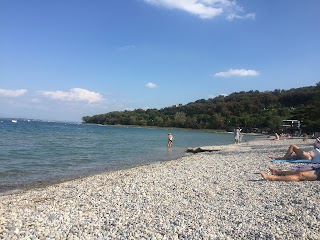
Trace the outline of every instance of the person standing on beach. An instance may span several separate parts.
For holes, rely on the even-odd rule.
[[[174,139],[173,135],[170,133],[168,133],[168,142],[167,146],[170,147],[172,146],[172,143]]]
[[[235,144],[241,143],[240,142],[240,138],[241,132],[240,131],[240,127],[238,127],[234,129],[234,134]]]
[[[243,138],[243,133],[241,132],[242,130],[243,129],[239,128],[239,143],[241,143]]]

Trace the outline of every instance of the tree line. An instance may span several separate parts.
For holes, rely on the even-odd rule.
[[[131,111],[115,111],[103,114],[99,114],[92,116],[86,116],[82,117],[83,123],[88,123],[108,125],[130,125],[185,128],[198,129],[230,130],[239,125],[244,131],[249,132],[256,130],[261,131],[272,132],[281,130],[282,126],[282,120],[287,119],[294,119],[302,121],[302,131],[309,134],[320,130],[320,82],[314,86],[295,88],[288,90],[278,90],[261,92],[257,91],[240,92],[236,92],[226,96],[221,95],[214,98],[202,99],[183,105],[181,104],[160,109],[138,109]]]

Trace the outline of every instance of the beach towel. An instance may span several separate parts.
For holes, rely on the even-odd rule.
[[[293,163],[312,163],[311,160],[299,159],[300,160],[292,159],[288,160],[282,159],[274,159],[272,160],[271,161],[271,162],[278,163],[284,162]]]

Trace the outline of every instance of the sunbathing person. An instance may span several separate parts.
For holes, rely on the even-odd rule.
[[[291,145],[284,156],[277,156],[279,157],[270,156],[271,159],[283,159],[287,160],[294,159],[302,159],[309,160],[313,163],[320,163],[320,155],[319,142],[316,142],[318,141],[317,139],[315,143],[314,146],[314,150],[309,152],[307,152],[298,147],[297,145],[293,144]]]
[[[287,171],[278,170],[270,166],[268,166],[269,169],[271,173],[271,175],[269,175],[263,171],[261,171],[261,174],[264,179],[270,181],[311,181],[320,180],[320,167],[302,168],[298,170],[285,170]]]
[[[276,132],[275,135],[273,139],[273,140],[277,140],[275,141],[280,140],[280,137]]]

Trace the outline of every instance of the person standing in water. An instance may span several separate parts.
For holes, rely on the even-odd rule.
[[[174,139],[173,135],[170,133],[168,133],[168,142],[167,146],[170,147],[172,146],[172,143]]]

